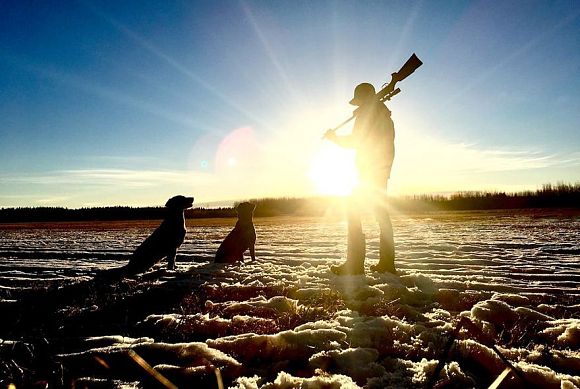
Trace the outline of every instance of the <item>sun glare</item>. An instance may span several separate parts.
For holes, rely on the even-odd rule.
[[[228,166],[232,167],[236,166],[237,162],[237,160],[235,158],[231,157],[229,158],[228,158],[227,162]]]
[[[315,152],[310,165],[309,177],[317,193],[325,195],[349,195],[358,183],[358,174],[356,170],[354,159],[354,151],[342,149],[334,145],[328,144],[322,144],[319,149]]]

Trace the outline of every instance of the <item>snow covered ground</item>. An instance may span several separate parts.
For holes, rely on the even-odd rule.
[[[96,270],[125,263],[132,250],[157,226],[155,222],[91,223],[15,226],[0,226],[0,308],[18,320],[1,326],[0,358],[5,377],[20,382],[51,380],[56,376],[91,387],[145,385],[158,380],[136,361],[142,359],[176,386],[216,387],[218,374],[227,387],[256,388],[424,387],[430,380],[450,334],[461,317],[469,318],[478,329],[461,331],[438,378],[438,387],[488,387],[506,366],[492,348],[493,344],[524,376],[525,383],[512,372],[500,387],[580,388],[580,217],[576,211],[462,212],[409,216],[393,215],[399,276],[369,272],[368,267],[378,260],[378,231],[372,220],[365,224],[367,239],[367,275],[335,277],[327,266],[341,262],[345,249],[346,224],[342,221],[310,218],[256,219],[258,261],[240,266],[217,265],[210,262],[220,242],[233,226],[233,220],[189,221],[189,232],[178,254],[177,272],[156,271],[111,285],[91,280]],[[31,350],[35,364],[13,354],[18,347]],[[41,359],[37,337],[46,338],[48,355]],[[41,370],[47,359],[56,365],[48,373]],[[25,372],[18,374],[8,359]]]

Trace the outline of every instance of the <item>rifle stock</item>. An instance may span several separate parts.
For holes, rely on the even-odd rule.
[[[421,60],[413,53],[412,55],[397,73],[397,80],[400,81],[404,80],[406,78],[410,75],[419,67],[423,64]]]
[[[385,98],[394,91],[396,83],[405,79],[409,76],[419,67],[424,63],[420,60],[414,52],[411,56],[400,69],[399,71],[391,75],[391,81],[376,94],[378,100],[382,102],[383,101],[388,100],[395,94],[392,94],[389,98]]]

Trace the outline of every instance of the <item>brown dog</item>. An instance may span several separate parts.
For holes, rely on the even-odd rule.
[[[193,205],[194,198],[179,195],[169,199],[165,205],[167,213],[165,218],[160,226],[147,238],[137,248],[132,255],[128,264],[122,267],[103,271],[98,275],[104,277],[122,277],[136,274],[144,272],[166,257],[168,261],[167,268],[171,270],[175,268],[175,259],[177,250],[183,242],[186,234],[184,211]]]
[[[236,208],[238,216],[238,220],[233,230],[227,236],[221,244],[217,251],[215,258],[215,263],[234,263],[238,261],[243,262],[244,258],[243,253],[249,249],[252,261],[255,261],[255,248],[256,234],[252,219],[255,208],[254,204],[247,202],[239,204]]]

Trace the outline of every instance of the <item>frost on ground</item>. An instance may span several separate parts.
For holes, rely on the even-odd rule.
[[[19,387],[41,382],[88,387],[138,387],[154,385],[165,378],[179,387],[215,387],[219,376],[228,388],[345,388],[424,387],[431,380],[450,335],[461,317],[468,318],[477,328],[460,331],[437,378],[439,388],[488,387],[506,366],[494,348],[509,360],[524,377],[524,383],[512,372],[501,387],[580,388],[580,269],[577,258],[580,253],[580,222],[577,217],[498,214],[443,214],[435,217],[395,217],[399,275],[371,273],[361,276],[336,277],[328,269],[329,264],[338,263],[344,251],[345,224],[299,219],[279,223],[255,221],[258,232],[258,261],[241,265],[215,265],[209,261],[227,227],[192,227],[178,258],[178,271],[168,272],[158,269],[132,279],[110,283],[90,278],[97,268],[117,266],[148,231],[146,227],[125,227],[124,234],[134,233],[134,240],[120,243],[118,229],[92,231],[33,229],[0,229],[0,291],[2,316],[6,318],[0,325],[0,383],[16,382]],[[377,261],[378,239],[372,223],[367,231],[369,247],[367,266]],[[121,255],[118,261],[110,260],[114,253]]]

